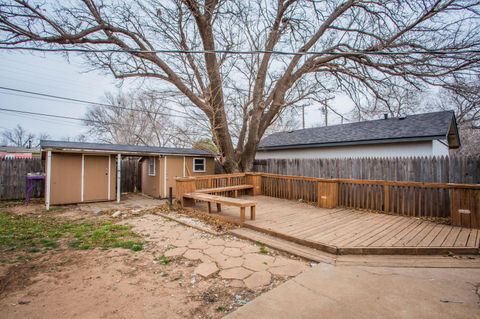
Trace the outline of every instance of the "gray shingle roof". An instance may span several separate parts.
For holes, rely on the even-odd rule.
[[[64,141],[42,140],[40,144],[41,149],[59,149],[66,150],[64,149],[81,150],[90,150],[111,152],[130,153],[135,153],[140,155],[144,153],[152,154],[153,153],[172,155],[207,156],[213,156],[208,152],[203,150],[199,150],[188,148],[153,147],[149,146],[140,146],[130,145],[112,144],[94,143],[72,142]]]
[[[449,131],[451,124],[455,119],[453,111],[438,112],[410,115],[403,118],[392,118],[321,127],[298,130],[287,132],[281,132],[272,134],[262,139],[259,146],[259,150],[315,147],[339,145],[370,144],[392,142],[420,140],[445,139]]]

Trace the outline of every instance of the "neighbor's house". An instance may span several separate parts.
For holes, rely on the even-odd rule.
[[[40,149],[32,148],[17,147],[9,146],[0,146],[0,159],[13,159],[26,158],[28,159],[36,157],[40,157]]]
[[[214,174],[215,165],[213,156],[206,151],[183,148],[173,148],[109,144],[70,142],[43,140],[41,144],[42,157],[45,161],[45,201],[48,210],[49,205],[115,200],[119,201],[121,192],[120,184],[121,164],[121,159],[127,156],[141,157],[142,185],[142,191],[146,194],[158,198],[164,198],[168,196],[170,187],[175,188],[175,178],[188,176]]]
[[[430,156],[449,155],[449,149],[459,148],[460,141],[455,118],[453,111],[444,111],[440,112],[427,113],[395,118],[389,118],[338,125],[305,129],[271,134],[261,141],[255,159],[263,159],[280,158],[284,159],[299,158],[342,158]]]

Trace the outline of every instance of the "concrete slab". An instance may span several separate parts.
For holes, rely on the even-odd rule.
[[[230,319],[241,318],[366,318],[480,318],[479,296],[477,290],[480,284],[480,269],[454,269],[363,267],[334,266],[327,264],[320,264],[261,296],[226,317]]]

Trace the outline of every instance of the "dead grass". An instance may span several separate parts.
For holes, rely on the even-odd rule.
[[[66,242],[68,247],[75,249],[112,248],[122,248],[131,249],[137,251],[142,249],[143,245],[139,235],[130,230],[130,226],[114,224],[108,221],[94,222],[87,221],[81,222],[66,221],[55,218],[43,216],[36,216],[14,215],[6,212],[0,212],[0,251],[20,251],[28,253],[36,253],[53,249],[61,248],[61,243]]]

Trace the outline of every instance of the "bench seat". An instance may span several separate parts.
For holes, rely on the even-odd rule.
[[[240,221],[243,223],[245,220],[245,208],[250,206],[250,219],[253,220],[255,219],[255,215],[256,201],[243,199],[226,197],[222,196],[208,194],[204,193],[194,192],[192,193],[187,193],[183,194],[183,198],[194,200],[203,201],[207,202],[208,208],[208,213],[211,213],[211,203],[215,203],[217,207],[217,212],[221,212],[221,205],[223,204],[229,206],[235,206],[240,208]]]

